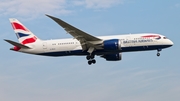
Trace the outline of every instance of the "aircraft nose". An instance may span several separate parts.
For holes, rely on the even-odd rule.
[[[169,45],[173,46],[174,43],[170,40],[169,41]]]

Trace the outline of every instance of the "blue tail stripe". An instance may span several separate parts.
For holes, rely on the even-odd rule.
[[[18,38],[29,36],[29,34],[20,33],[16,33]]]

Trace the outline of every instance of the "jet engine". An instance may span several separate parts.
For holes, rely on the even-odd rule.
[[[118,61],[122,59],[122,54],[120,53],[116,54],[107,54],[100,57],[102,57],[106,59],[108,61]]]
[[[119,39],[113,39],[109,40],[105,40],[103,44],[104,48],[104,50],[121,50],[121,43]]]

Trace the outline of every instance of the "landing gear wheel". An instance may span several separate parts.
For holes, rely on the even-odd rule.
[[[93,63],[90,61],[88,61],[88,64],[91,65]]]
[[[157,53],[157,56],[160,56],[160,53]]]
[[[91,59],[95,59],[93,58],[96,56],[92,55],[90,57]]]
[[[94,58],[93,60],[89,60],[88,63],[90,66],[93,62],[94,65],[96,62],[96,60]]]
[[[90,54],[89,56],[88,54],[86,57],[87,60],[90,60],[91,58]]]
[[[95,58],[94,60],[95,56],[94,54],[89,54],[91,55],[87,55],[86,58],[88,60],[88,64],[91,65],[92,63],[95,64],[96,62]]]
[[[94,65],[96,62],[96,60],[93,59],[92,62]]]
[[[86,58],[87,60],[94,59],[95,56],[93,55],[87,55]]]

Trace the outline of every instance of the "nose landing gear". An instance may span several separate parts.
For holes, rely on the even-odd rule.
[[[158,58],[160,55],[160,51],[162,51],[162,49],[157,49],[157,54]]]
[[[160,53],[157,53],[157,56],[160,56]]]

